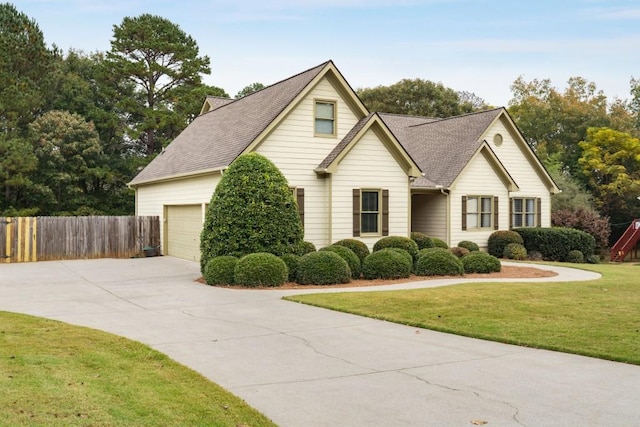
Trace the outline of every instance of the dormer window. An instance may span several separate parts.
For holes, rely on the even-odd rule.
[[[336,105],[335,101],[316,100],[315,103],[315,134],[321,136],[336,136]]]

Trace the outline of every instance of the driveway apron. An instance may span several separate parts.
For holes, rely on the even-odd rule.
[[[199,264],[170,257],[151,258],[119,260],[112,259],[61,261],[0,265],[0,310],[26,313],[103,330],[148,344],[231,391],[281,426],[464,426],[486,424],[492,426],[640,426],[640,367],[568,354],[526,348],[467,338],[321,309],[282,300],[283,295],[326,290],[239,290],[211,287],[197,283]],[[560,276],[540,280],[592,280],[599,275],[567,268],[545,267],[559,271]],[[460,280],[435,280],[374,288],[378,290],[441,286],[460,282]],[[373,291],[358,288],[339,291]]]

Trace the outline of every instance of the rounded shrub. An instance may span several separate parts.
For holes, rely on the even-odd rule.
[[[413,258],[410,253],[403,249],[392,247],[390,248],[386,248],[388,249],[395,252],[400,254],[406,258],[407,260],[413,264],[414,261]]]
[[[356,254],[350,249],[344,246],[334,244],[320,249],[320,251],[329,251],[334,252],[344,259],[347,263],[351,271],[351,277],[354,279],[358,279],[361,274],[361,264],[360,260]]]
[[[319,251],[308,253],[300,258],[297,277],[298,283],[305,285],[327,285],[341,283],[346,283],[350,282],[351,272],[347,263],[341,256],[334,252],[330,251]]]
[[[296,254],[301,256],[316,251],[316,247],[312,242],[306,241],[302,241],[304,242],[299,243],[296,248],[293,252]]]
[[[533,261],[542,261],[543,259],[543,257],[541,253],[537,251],[533,250],[532,251],[528,251],[527,259]]]
[[[363,263],[362,268],[363,277],[368,280],[381,279],[391,279],[406,278],[411,275],[413,264],[407,257],[392,248],[386,248],[375,251],[366,257]]]
[[[401,236],[389,236],[383,238],[379,240],[374,244],[373,251],[374,252],[387,248],[391,248],[392,247],[402,249],[406,251],[411,255],[413,260],[415,260],[417,256],[418,250],[418,246],[416,242],[410,238]]]
[[[525,247],[521,244],[515,243],[510,243],[505,246],[503,253],[503,258],[515,260],[523,260],[527,259],[527,251]]]
[[[443,248],[445,249],[449,249],[449,247],[447,243],[443,240],[435,237],[431,237],[435,247]]]
[[[442,276],[463,275],[463,266],[462,261],[448,250],[441,249],[443,250],[435,250],[424,253],[418,260],[416,263],[415,273],[419,276]]]
[[[501,272],[501,264],[498,258],[485,252],[475,251],[469,253],[463,257],[461,259],[465,273],[484,273]]]
[[[585,261],[590,264],[599,264],[601,260],[600,261],[600,256],[593,254],[594,255],[590,255],[585,258]]]
[[[570,252],[569,250],[566,260],[566,262],[575,263],[584,263],[585,260],[582,252],[578,250],[571,250]]]
[[[434,247],[434,244],[432,239],[427,235],[423,233],[419,232],[413,232],[410,234],[410,238],[414,241],[415,241],[418,246],[419,250],[427,248]]]
[[[277,256],[270,253],[261,252],[263,253],[254,253],[246,255],[239,259],[234,270],[234,279],[236,284],[248,287],[268,286],[273,287],[283,285],[288,279],[288,268],[284,261]]]
[[[506,246],[511,243],[517,243],[523,245],[524,243],[523,238],[517,232],[509,230],[501,230],[493,232],[489,237],[488,240],[488,253],[496,257],[502,257]]]
[[[363,242],[359,240],[355,239],[344,239],[334,243],[334,245],[338,245],[346,247],[350,249],[357,255],[360,260],[361,264],[366,256],[370,254],[370,251],[367,245]]]
[[[469,253],[470,253],[470,250],[466,248],[457,246],[449,249],[450,252],[457,257],[460,258]]]
[[[279,257],[284,261],[287,266],[288,270],[288,282],[295,282],[297,277],[297,273],[300,260],[300,256],[295,254],[284,254]]]
[[[426,254],[434,252],[449,252],[449,250],[447,249],[442,248],[438,247],[434,247],[430,248],[426,248],[422,249],[418,252],[417,259],[418,259],[425,255]]]
[[[203,278],[208,285],[230,285],[234,284],[234,270],[239,258],[232,256],[219,256],[211,259],[206,264]]]
[[[466,240],[462,241],[460,241],[457,246],[460,247],[465,248],[470,252],[478,251],[480,250],[479,245],[474,242]]]

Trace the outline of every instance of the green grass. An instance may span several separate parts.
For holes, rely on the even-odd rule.
[[[640,365],[640,266],[636,264],[607,264],[593,265],[564,263],[560,265],[592,270],[602,274],[603,278],[594,281],[565,283],[474,283],[428,289],[358,293],[319,294],[291,296],[285,299],[331,309],[418,327],[489,340],[584,355]]]
[[[129,426],[133,425],[192,426],[274,426],[269,420],[239,399],[197,373],[173,361],[166,356],[140,343],[99,331],[58,322],[14,313],[0,312],[0,419],[0,425],[23,426]]]

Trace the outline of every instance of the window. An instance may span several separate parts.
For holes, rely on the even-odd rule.
[[[321,135],[336,136],[336,104],[332,101],[315,101],[315,135]]]
[[[353,236],[370,235],[381,235],[385,236],[389,234],[388,217],[388,200],[389,194],[388,190],[368,189],[353,189]]]
[[[498,198],[491,196],[462,196],[462,230],[473,229],[493,228],[497,229],[498,225]]]
[[[540,199],[532,198],[512,198],[511,207],[512,214],[511,215],[511,227],[534,227],[539,226],[539,209],[540,211],[539,203]]]

